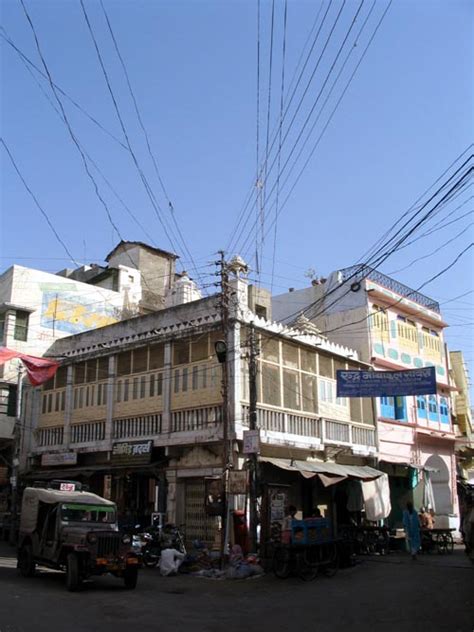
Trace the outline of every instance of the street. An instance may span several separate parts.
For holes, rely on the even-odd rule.
[[[49,571],[38,572],[34,578],[26,579],[18,575],[13,550],[2,543],[0,550],[0,632],[48,632],[52,630],[74,632],[138,630],[147,631],[233,632],[265,630],[276,632],[290,630],[306,631],[374,630],[411,632],[429,628],[431,632],[472,632],[474,621],[474,569],[459,547],[452,556],[429,555],[414,562],[404,555],[365,558],[357,566],[341,571],[331,579],[319,577],[313,582],[306,583],[297,578],[278,580],[271,574],[256,579],[219,581],[188,576],[161,578],[156,569],[141,571],[137,591],[129,592],[113,577],[97,578],[78,593],[66,593],[63,574]]]

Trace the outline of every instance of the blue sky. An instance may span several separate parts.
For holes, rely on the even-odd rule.
[[[394,1],[312,158],[279,217],[273,291],[307,285],[306,271],[312,267],[319,276],[355,262],[408,207],[472,141],[472,3],[462,0]],[[236,219],[256,176],[256,83],[257,1],[119,1],[103,0],[119,43],[177,220],[201,275],[214,271],[206,266],[235,233]],[[77,262],[100,261],[119,239],[95,195],[68,132],[13,50],[1,40],[2,82],[2,133],[26,179]],[[117,137],[123,138],[78,0],[25,0],[54,80]],[[97,175],[97,180],[122,238],[149,241],[149,235],[159,247],[171,248],[128,153],[64,100],[75,134],[146,230],[140,229]],[[71,265],[2,150],[2,230],[0,270],[15,262],[52,271]],[[423,254],[436,253],[393,276],[415,288],[451,262],[473,239],[469,229],[445,248],[438,250],[473,221],[469,216],[396,254],[382,268],[386,273],[395,272]],[[136,154],[169,222],[168,204],[158,185],[98,0],[84,0]],[[312,59],[301,83],[300,95],[339,9],[342,14],[281,154],[284,162],[313,103],[360,2],[333,0]],[[322,18],[329,3],[289,0],[286,39],[286,86],[290,81],[318,10]],[[447,336],[452,348],[463,348],[472,365],[472,293],[446,304],[443,315],[452,325]],[[18,0],[2,0],[1,24],[18,47],[36,64],[41,65],[29,25]],[[423,290],[442,302],[472,291],[472,249],[454,268]],[[264,155],[266,140],[271,1],[261,0],[261,35],[260,158]],[[360,40],[315,129],[316,139],[388,1],[377,0]],[[270,129],[278,121],[284,0],[276,0]],[[260,279],[263,285],[271,285],[273,233],[271,229],[264,245]],[[442,212],[446,214],[463,202],[467,203],[451,217],[455,218],[473,209],[469,189]],[[373,3],[365,0],[342,56],[342,61]],[[250,237],[247,258],[252,260],[256,242]],[[204,283],[216,279],[203,275]],[[39,79],[51,97],[47,83]],[[247,228],[255,221],[255,210]]]

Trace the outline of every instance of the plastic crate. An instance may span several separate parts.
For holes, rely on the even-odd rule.
[[[291,543],[295,545],[310,545],[328,541],[332,539],[332,535],[329,520],[325,518],[311,518],[304,520],[293,520],[291,532]]]

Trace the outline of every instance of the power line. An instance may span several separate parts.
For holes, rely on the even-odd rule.
[[[189,257],[193,267],[197,274],[197,269],[192,255],[188,247],[175,216],[174,207],[170,199],[159,171],[157,160],[151,146],[150,138],[145,126],[131,82],[129,74],[123,57],[119,48],[117,38],[116,38],[108,15],[102,0],[100,2],[115,49],[125,76],[129,92],[133,102],[136,115],[144,136],[148,152],[153,164],[156,175],[165,197],[167,201],[171,216],[173,222],[185,251]]]
[[[37,198],[27,183],[18,166],[11,152],[4,139],[0,137],[0,141],[4,147],[16,172],[23,184],[25,188],[46,220],[47,223],[55,237],[67,254],[70,260],[79,265],[69,250],[67,246],[55,228],[49,216],[39,202]]]
[[[83,114],[100,129],[105,133],[124,149],[128,151],[128,148],[111,132],[106,128],[95,118],[90,114],[73,98],[67,93],[55,82],[54,85],[58,92],[62,94],[66,98]],[[12,49],[15,50],[24,63],[35,69],[37,73],[41,75],[44,79],[48,80],[48,76],[18,48],[8,34],[6,30],[2,25],[0,29],[3,33],[0,32],[0,36],[7,42]]]
[[[277,219],[279,201],[280,187],[281,165],[282,134],[283,118],[284,95],[285,83],[285,70],[286,48],[287,16],[288,1],[285,0],[284,9],[282,48],[282,65],[281,82],[280,105],[279,139],[278,154],[277,177],[277,191],[275,216]],[[275,268],[276,245],[277,241],[277,220],[275,222],[272,257],[272,273],[270,291],[272,293]]]

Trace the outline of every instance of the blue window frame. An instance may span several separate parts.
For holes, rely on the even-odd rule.
[[[437,399],[435,395],[431,395],[429,396],[428,405],[428,419],[431,421],[439,421],[438,410],[438,404]]]
[[[390,419],[395,419],[395,403],[393,397],[380,397],[380,404],[381,416]]]
[[[395,419],[401,421],[407,421],[407,412],[406,401],[405,397],[395,397]]]
[[[441,423],[449,423],[449,411],[448,402],[446,398],[441,396],[440,401],[439,411],[440,413],[440,419]]]
[[[419,395],[417,398],[417,410],[418,418],[427,419],[426,400],[425,396]]]

